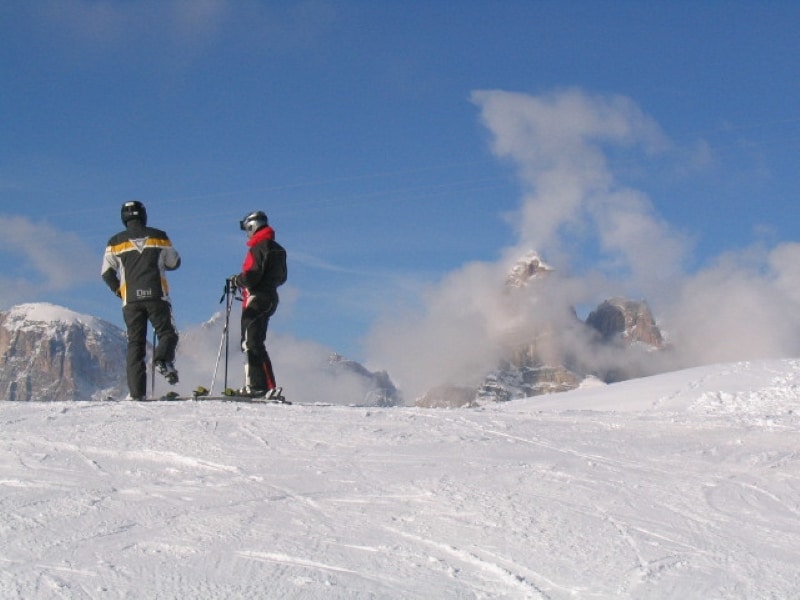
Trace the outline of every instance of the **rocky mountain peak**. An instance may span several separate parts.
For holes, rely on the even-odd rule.
[[[633,300],[622,298],[612,298],[601,303],[587,318],[586,323],[597,331],[604,341],[620,341],[627,344],[640,343],[658,350],[664,346],[664,340],[647,303],[642,300]]]
[[[507,277],[506,282],[507,287],[514,288],[526,287],[532,280],[539,279],[547,275],[555,269],[544,262],[537,252],[530,250],[513,264]]]

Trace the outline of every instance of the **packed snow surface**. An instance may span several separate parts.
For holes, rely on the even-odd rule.
[[[363,408],[342,406],[256,405],[213,402],[154,402],[0,403],[0,598],[15,598],[405,598],[638,598],[800,598],[800,360],[789,359],[705,367],[622,383],[476,409]]]

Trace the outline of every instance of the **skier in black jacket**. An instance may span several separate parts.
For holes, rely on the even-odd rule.
[[[275,231],[269,226],[266,214],[260,210],[248,214],[240,223],[240,228],[247,233],[247,251],[241,273],[230,278],[233,284],[242,291],[241,338],[242,348],[246,355],[245,375],[246,385],[236,393],[252,397],[264,397],[277,400],[282,398],[282,388],[278,387],[270,358],[265,343],[269,320],[278,307],[279,299],[277,288],[287,280],[286,250],[275,241]]]
[[[180,257],[164,231],[147,226],[147,213],[144,205],[138,201],[128,201],[121,206],[121,218],[126,229],[111,237],[105,250],[101,272],[103,280],[122,301],[123,316],[127,327],[128,348],[127,353],[127,375],[130,399],[143,400],[146,395],[146,367],[145,363],[148,319],[152,325],[159,341],[153,353],[155,368],[173,385],[178,382],[178,373],[173,364],[178,341],[178,334],[173,319],[165,272],[177,269],[181,263]]]

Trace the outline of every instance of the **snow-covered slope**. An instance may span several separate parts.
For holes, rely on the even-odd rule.
[[[259,406],[217,403],[0,403],[0,598],[33,598],[549,598],[800,598],[800,415],[800,360],[776,360],[705,367],[622,383],[466,410],[321,406]]]

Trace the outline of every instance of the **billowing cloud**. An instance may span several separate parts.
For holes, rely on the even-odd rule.
[[[493,367],[511,332],[521,337],[536,334],[544,323],[564,325],[563,333],[553,349],[601,367],[620,356],[600,356],[579,330],[569,329],[568,307],[598,302],[613,295],[646,298],[675,348],[661,368],[770,356],[798,355],[800,346],[800,245],[789,244],[770,249],[747,248],[723,257],[696,272],[686,272],[692,248],[689,238],[662,218],[646,194],[623,184],[615,170],[615,159],[624,154],[628,163],[647,160],[671,144],[656,122],[629,99],[620,96],[590,95],[576,89],[536,96],[498,91],[475,92],[472,97],[490,134],[493,153],[515,165],[524,190],[519,209],[511,219],[515,235],[496,264],[465,265],[429,291],[424,309],[414,314],[388,316],[374,327],[367,340],[372,359],[389,370],[412,397],[440,383],[472,384]],[[503,279],[513,261],[532,248],[553,259],[560,272],[546,286],[513,300],[502,293]],[[569,269],[577,261],[582,269]]]
[[[590,96],[577,89],[537,97],[499,91],[474,92],[472,98],[481,110],[482,119],[492,135],[492,147],[497,157],[514,162],[527,193],[513,221],[517,225],[518,249],[537,248],[554,257],[571,253],[575,241],[595,240],[607,261],[617,270],[628,270],[630,276],[645,283],[656,273],[682,263],[687,251],[687,241],[657,216],[648,198],[640,192],[620,186],[615,177],[607,155],[613,150],[626,149],[650,155],[668,146],[669,142],[653,119],[644,114],[631,100],[618,96]]]
[[[681,355],[683,364],[698,364],[755,358],[797,356],[800,350],[800,244],[786,243],[771,249],[756,247],[729,253],[718,258],[711,266],[683,277],[674,297],[659,299],[662,316],[669,325],[672,340]]]
[[[288,396],[295,402],[322,402],[373,405],[377,402],[372,385],[354,372],[333,368],[330,364],[331,350],[314,342],[299,340],[291,336],[269,333],[267,340],[278,384],[285,387]],[[158,380],[156,394],[162,394],[172,389],[188,396],[198,386],[209,388],[215,393],[221,393],[225,387],[238,388],[245,384],[244,364],[245,359],[240,342],[240,309],[238,305],[232,310],[229,320],[227,341],[224,335],[224,313],[219,313],[206,323],[182,332],[176,359],[181,381],[175,388],[170,388],[164,383]]]

